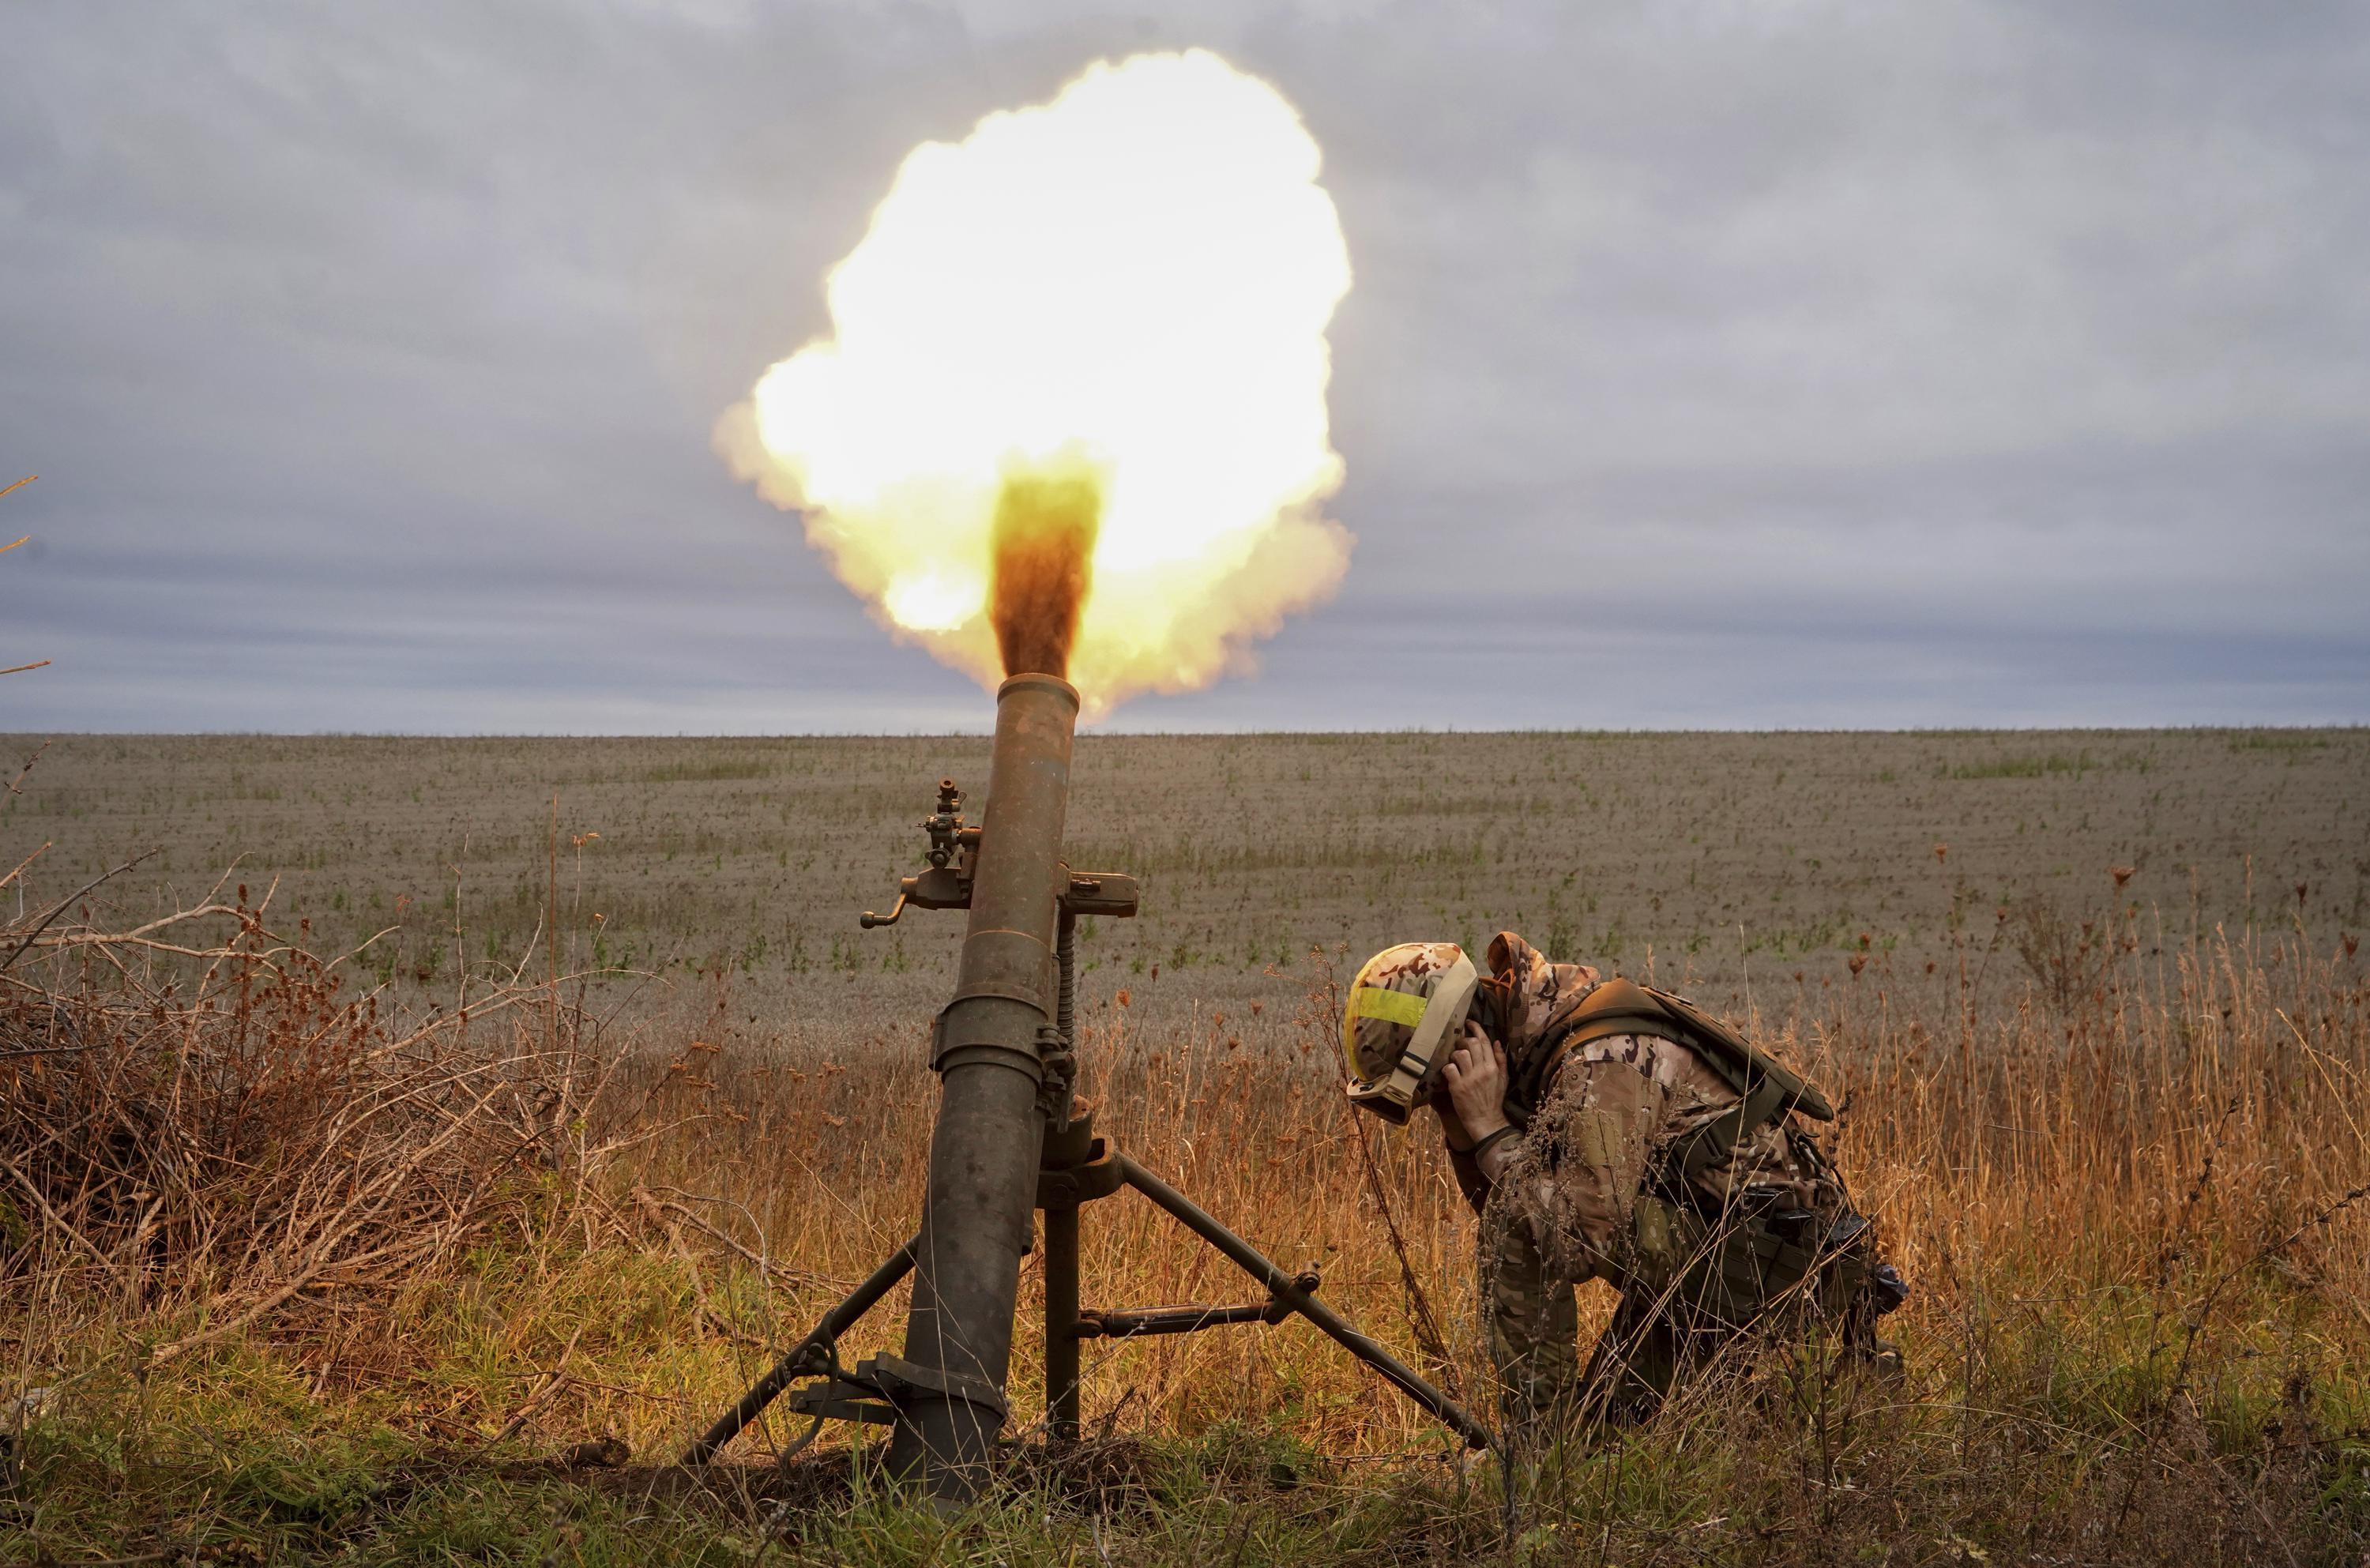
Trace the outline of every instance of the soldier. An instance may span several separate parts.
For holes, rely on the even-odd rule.
[[[1904,1300],[1908,1287],[1877,1255],[1874,1236],[1804,1123],[1834,1117],[1817,1090],[1685,1000],[1578,964],[1551,963],[1516,934],[1502,931],[1490,943],[1486,977],[1454,943],[1402,943],[1374,956],[1352,982],[1342,1023],[1352,1102],[1398,1124],[1425,1102],[1437,1112],[1460,1187],[1481,1218],[1482,1291],[1505,1414],[1516,1435],[1543,1432],[1563,1418],[1626,1424],[1651,1414],[1681,1377],[1744,1331],[1831,1325],[1848,1355],[1893,1367],[1898,1355],[1874,1338],[1873,1320]],[[1616,1286],[1620,1299],[1584,1370],[1578,1366],[1575,1285],[1594,1277]]]

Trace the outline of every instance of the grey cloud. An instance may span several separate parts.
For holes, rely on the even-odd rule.
[[[1144,15],[1058,6],[267,4],[124,7],[38,0],[11,13],[12,91],[0,97],[0,467],[46,476],[0,510],[45,548],[0,558],[0,656],[58,662],[0,685],[0,728],[675,729],[927,728],[984,719],[969,686],[879,633],[778,514],[731,481],[708,448],[708,425],[764,366],[824,328],[820,286],[910,146],[1049,91],[1096,55],[1204,42],[1280,84],[1323,144],[1359,280],[1337,323],[1334,417],[1351,476],[1336,511],[1362,539],[1343,595],[1275,640],[1259,679],[1124,710],[1131,727],[1464,723],[1506,722],[1775,725],[2370,719],[2369,307],[2357,259],[2370,249],[2370,17],[2358,6],[1685,1],[1630,7],[1239,5]],[[1585,614],[1582,585],[1668,613]],[[1378,676],[1405,707],[1386,719],[1365,707]]]

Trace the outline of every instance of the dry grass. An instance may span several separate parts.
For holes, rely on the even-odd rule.
[[[2369,982],[2347,929],[2348,779],[2318,769],[2361,745],[2350,732],[2262,748],[2210,741],[2254,789],[2152,829],[2170,844],[2288,832],[2254,876],[2284,894],[2247,922],[2244,880],[2201,869],[2193,902],[2145,898],[2180,849],[2106,858],[2078,879],[1969,871],[2008,828],[1972,818],[1899,828],[1826,876],[1867,914],[1730,1005],[1845,1098],[1840,1159],[1918,1291],[1897,1322],[1914,1367],[1908,1387],[1874,1389],[1774,1354],[1629,1444],[1565,1458],[1501,1506],[1501,1477],[1445,1466],[1441,1434],[1302,1325],[1087,1347],[1087,1425],[1108,1438],[1086,1467],[1036,1469],[953,1532],[841,1481],[773,1551],[820,1561],[1422,1561],[1502,1552],[1528,1561],[2356,1561],[2370,1541]],[[9,973],[0,1060],[9,1193],[4,1344],[20,1387],[64,1387],[28,1435],[18,1554],[124,1555],[204,1546],[306,1553],[348,1542],[362,1560],[743,1561],[758,1542],[748,1476],[694,1490],[569,1481],[527,1459],[605,1432],[662,1459],[915,1222],[931,1095],[920,1043],[951,928],[905,933],[910,971],[701,965],[653,1005],[649,982],[549,983],[569,962],[573,823],[546,819],[531,899],[563,927],[525,926],[489,963],[464,922],[455,965],[429,986],[302,956],[243,898],[138,938],[75,907]],[[1110,862],[1155,861],[1154,896],[1217,912],[1246,878],[1297,935],[1282,961],[1174,963],[1191,929],[1099,935],[1081,1052],[1106,1131],[1289,1263],[1316,1262],[1337,1306],[1420,1363],[1409,1275],[1444,1327],[1440,1377],[1485,1400],[1467,1216],[1423,1127],[1396,1136],[1347,1117],[1329,1049],[1332,988],[1386,917],[1315,894],[1378,872],[1375,839],[1267,835],[1268,865],[1170,863],[1160,835],[1196,814],[1201,775],[1169,779]],[[1223,1263],[1125,1193],[1086,1211],[1087,1300],[1106,1306],[1249,1297]],[[2064,744],[1980,737],[1927,772],[1931,789],[2040,789],[2054,821],[2128,774],[2046,764]],[[1480,858],[1399,863],[1391,893],[1417,913],[1482,900],[1499,871],[1487,818]],[[1404,737],[1370,745],[1367,801],[1439,788],[1446,762]],[[1286,777],[1315,742],[1209,742],[1235,776]],[[1766,902],[1800,855],[1726,875],[1714,903]],[[2115,749],[2176,773],[2199,737],[2120,737]],[[1031,1435],[1036,1362],[1024,1322],[1016,1428]],[[1523,743],[1498,736],[1453,753],[1489,771]],[[895,1298],[846,1348],[894,1345]],[[879,884],[906,859],[903,832],[884,836]],[[846,842],[857,813],[819,823],[817,846]],[[862,768],[915,743],[851,743]]]
[[[2318,954],[2296,936],[2147,951],[2128,909],[2098,918],[2105,944],[2069,1010],[2035,982],[2019,1006],[1974,1016],[1950,1004],[1973,980],[1938,975],[1921,1007],[1905,1007],[1879,963],[1815,1014],[1765,1024],[1766,1034],[1846,1093],[1841,1158],[1918,1292],[1899,1323],[1917,1372],[1902,1396],[1835,1391],[1824,1429],[1722,1405],[1680,1415],[1662,1435],[1713,1432],[1712,1473],[1761,1464],[1757,1528],[1816,1517],[1836,1559],[1904,1511],[1997,1549],[2084,1559],[2256,1561],[2365,1539],[2365,1351],[2370,1351],[2370,1152],[2363,1124],[2370,1072],[2370,986],[2342,946]],[[1425,1138],[1381,1136],[1346,1117],[1328,1045],[1329,963],[1318,962],[1314,1006],[1284,1018],[1206,1016],[1198,1032],[1144,1034],[1107,998],[1086,1047],[1116,1136],[1290,1262],[1318,1261],[1330,1296],[1418,1360],[1422,1347],[1385,1228],[1385,1207],[1411,1243],[1413,1274],[1450,1324],[1454,1364],[1432,1369],[1471,1393],[1487,1387],[1470,1297],[1472,1228]],[[752,1207],[784,1253],[851,1278],[897,1239],[916,1210],[926,1096],[915,1072],[810,1062],[724,1078],[713,1093],[728,1124],[668,1175],[672,1185]],[[1294,1438],[1333,1456],[1436,1452],[1439,1433],[1307,1335],[1248,1333],[1089,1347],[1089,1426],[1188,1433],[1277,1413]],[[1087,1211],[1089,1299],[1110,1305],[1248,1296],[1224,1267],[1123,1195]],[[1561,1500],[1590,1525],[1626,1534],[1601,1494]],[[1718,1486],[1691,1493],[1698,1524],[1724,1511]],[[1362,1137],[1379,1154],[1379,1204],[1357,1150]],[[778,1092],[783,1071],[806,1074],[800,1096]],[[1823,1482],[1803,1491],[1799,1465],[1815,1461]]]

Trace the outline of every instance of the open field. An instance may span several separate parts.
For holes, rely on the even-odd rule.
[[[1695,989],[1706,1002],[1787,1010],[1800,987],[1843,982],[1864,933],[1893,969],[1894,996],[2011,909],[2006,955],[1985,983],[2018,981],[2017,947],[2109,902],[2109,868],[2134,869],[2125,894],[2167,935],[2303,927],[2318,940],[2370,926],[2370,731],[2189,732],[1092,737],[1080,745],[1071,823],[1074,864],[1134,871],[1145,885],[1145,917],[1095,936],[1087,959],[1122,975],[1154,1009],[1291,994],[1265,973],[1318,944],[1363,952],[1418,932],[1474,943],[1513,927],[1547,949]],[[839,1029],[852,1011],[919,1018],[939,1005],[959,931],[923,916],[885,934],[857,931],[856,912],[888,905],[897,876],[915,869],[937,778],[984,788],[984,738],[718,740],[90,737],[57,740],[12,802],[10,842],[55,841],[21,889],[29,907],[144,849],[162,852],[108,890],[111,908],[133,917],[198,895],[231,865],[282,926],[309,921],[316,945],[339,951],[385,928],[362,963],[378,979],[442,993],[461,967],[540,963],[546,905],[555,905],[562,969],[621,968],[656,974],[658,992],[706,996],[694,972],[727,976],[760,1028]],[[0,759],[31,755],[40,737],[0,737]],[[849,974],[864,979],[845,1008],[823,982]]]
[[[914,1223],[931,1091],[920,1048],[960,932],[949,916],[856,931],[915,865],[934,779],[984,783],[984,740],[502,740],[60,737],[0,816],[29,917],[140,850],[164,847],[44,932],[0,995],[6,1386],[59,1389],[26,1433],[5,1545],[14,1560],[690,1561],[1299,1561],[2359,1562],[2370,1542],[2370,992],[2357,940],[2370,921],[2370,731],[2028,733],[1088,738],[1076,770],[1073,861],[1144,876],[1145,917],[1089,933],[1082,1056],[1110,1134],[1288,1262],[1320,1266],[1328,1297],[1414,1361],[1486,1404],[1467,1216],[1422,1125],[1399,1137],[1347,1119],[1329,1043],[1336,989],[1355,959],[1389,940],[1518,928],[1554,951],[1678,986],[1743,1019],[1847,1097],[1839,1159],[1918,1293],[1897,1322],[1914,1370],[1905,1389],[1869,1389],[1779,1356],[1632,1441],[1570,1458],[1518,1485],[1443,1463],[1442,1435],[1299,1324],[1087,1348],[1089,1453],[1028,1468],[1012,1491],[949,1529],[877,1495],[834,1434],[786,1480],[738,1470],[696,1488],[652,1469],[561,1470],[546,1457],[604,1434],[662,1461]],[[1087,1210],[1089,1302],[1248,1299],[1209,1256],[1124,1195]],[[789,1539],[769,1541],[753,1498],[805,1495]],[[122,936],[198,902],[235,861],[222,912]],[[1024,1325],[1014,1426],[1030,1438],[1036,1365]],[[894,1346],[895,1298],[842,1352]]]

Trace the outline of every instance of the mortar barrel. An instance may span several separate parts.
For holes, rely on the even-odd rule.
[[[935,1064],[942,1078],[903,1359],[922,1373],[904,1398],[889,1455],[892,1472],[918,1479],[937,1497],[959,1502],[975,1493],[1001,1427],[1020,1262],[1030,1249],[1043,1127],[1038,1095],[1042,1074],[1039,1031],[1053,1022],[1058,1002],[1053,945],[1064,874],[1061,855],[1078,698],[1075,687],[1050,675],[1022,674],[1000,686],[988,798],[973,874],[970,915],[954,998],[940,1014]]]

